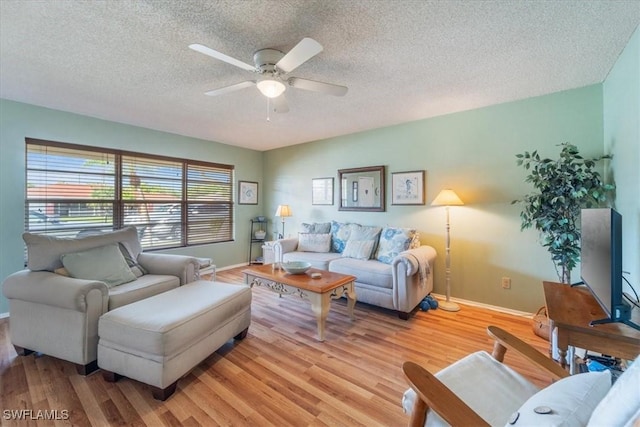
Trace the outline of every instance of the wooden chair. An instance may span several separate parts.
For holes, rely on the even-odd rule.
[[[531,420],[527,417],[537,416],[539,407],[531,408],[525,411],[523,406],[536,399],[542,392],[522,376],[506,365],[502,363],[507,349],[516,351],[529,361],[547,372],[553,381],[567,379],[554,383],[560,387],[562,382],[571,386],[571,390],[584,389],[593,385],[585,385],[584,380],[598,376],[597,393],[593,392],[595,402],[584,397],[579,403],[586,405],[583,416],[588,421],[593,410],[611,389],[611,380],[608,372],[572,376],[552,360],[518,338],[497,327],[489,326],[486,331],[496,341],[491,356],[486,352],[476,352],[458,361],[434,375],[415,363],[408,361],[403,364],[403,371],[411,386],[403,398],[404,409],[411,412],[410,426],[421,427],[425,425],[429,408],[429,425],[443,422],[453,426],[487,426],[493,424],[504,425],[515,416],[520,417],[521,423],[516,422],[515,427]],[[549,396],[550,392],[545,397],[554,411],[558,414],[561,410],[556,396]],[[638,374],[630,374],[628,381],[638,381]],[[556,386],[556,391],[563,395],[568,395],[566,386],[561,392]],[[485,378],[499,376],[499,381]],[[553,385],[542,390],[552,390]],[[582,419],[581,424],[588,424]],[[640,369],[632,369],[639,373]],[[477,412],[485,412],[482,416]],[[576,383],[579,379],[583,383]]]

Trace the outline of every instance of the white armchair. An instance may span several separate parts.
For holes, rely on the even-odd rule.
[[[26,355],[35,351],[75,363],[79,373],[85,375],[97,368],[98,320],[101,315],[109,310],[177,287],[183,284],[196,280],[199,266],[197,259],[193,257],[174,255],[142,253],[135,228],[128,227],[114,232],[72,239],[61,239],[24,233],[29,256],[28,268],[8,276],[3,283],[3,293],[9,302],[9,324],[11,341],[19,355]],[[127,283],[110,287],[104,281],[75,278],[52,272],[62,267],[60,259],[62,254],[82,251],[114,243],[122,243],[126,245],[132,257],[147,273]]]
[[[403,369],[411,387],[403,396],[403,409],[412,416],[409,425],[414,427],[446,425],[457,426],[548,426],[555,425],[600,427],[605,426],[637,426],[640,421],[640,357],[624,372],[612,387],[610,371],[571,375],[549,358],[514,336],[497,327],[489,326],[488,333],[496,340],[492,355],[482,351],[471,354],[447,367],[434,375],[413,362],[404,362]],[[541,390],[515,371],[502,363],[507,349],[516,351],[528,361],[535,364],[551,378],[557,381]]]

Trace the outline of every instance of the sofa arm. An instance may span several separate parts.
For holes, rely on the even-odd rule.
[[[87,311],[88,307],[87,298],[90,291],[97,290],[102,294],[102,312],[106,312],[108,304],[108,287],[104,282],[93,280],[77,279],[45,271],[22,270],[8,276],[3,283],[3,294],[8,299],[14,299],[83,312]]]
[[[280,239],[275,241],[273,245],[274,256],[275,258],[275,262],[282,262],[282,256],[286,253],[292,252],[296,250],[298,245],[298,238],[287,238],[285,239]]]
[[[427,245],[423,245],[417,248],[404,251],[394,258],[392,262],[392,267],[395,272],[399,271],[401,266],[407,277],[415,274],[419,272],[425,276],[431,273],[434,261],[437,255],[436,250],[432,247]]]
[[[151,274],[168,275],[177,276],[180,280],[180,286],[194,281],[198,279],[198,275],[200,263],[195,257],[183,255],[150,253],[142,252],[137,259],[138,263]]]

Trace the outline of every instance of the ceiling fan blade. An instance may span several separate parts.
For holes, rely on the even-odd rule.
[[[225,94],[231,92],[235,91],[255,85],[257,83],[254,81],[245,81],[236,84],[205,92],[205,95],[212,96],[216,96]]]
[[[272,98],[275,113],[285,113],[289,111],[289,108],[288,103],[286,98],[283,94],[275,98]]]
[[[256,71],[255,66],[248,64],[205,46],[200,44],[192,44],[188,47],[195,51],[199,52],[230,64],[244,69],[252,72]]]
[[[348,89],[347,87],[328,83],[321,82],[305,79],[294,77],[288,79],[289,85],[298,89],[300,89],[318,92],[336,96],[343,96],[347,93]]]
[[[322,51],[323,47],[316,41],[310,38],[304,38],[276,63],[276,67],[286,73],[290,72],[308,60]]]

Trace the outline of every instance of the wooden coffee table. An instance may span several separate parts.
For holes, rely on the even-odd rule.
[[[263,286],[281,295],[295,295],[310,301],[312,310],[316,316],[318,336],[319,341],[324,341],[326,320],[330,306],[331,299],[337,299],[344,295],[347,297],[348,312],[351,320],[355,320],[354,309],[356,298],[354,287],[355,276],[341,274],[312,268],[304,274],[290,274],[283,270],[273,269],[271,264],[252,266],[242,271],[245,276],[245,282],[251,286]],[[320,273],[322,277],[315,279],[309,275],[315,272]]]

